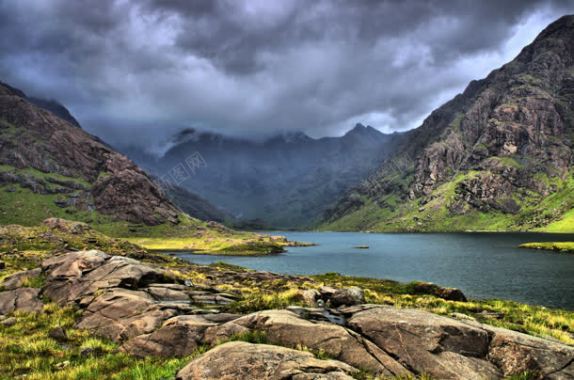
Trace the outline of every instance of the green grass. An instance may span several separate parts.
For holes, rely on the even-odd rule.
[[[163,238],[133,238],[127,237],[126,240],[152,251],[192,251],[196,254],[207,254],[246,256],[252,256],[273,254],[283,252],[283,244],[277,241],[273,241],[271,237],[260,237],[255,238],[251,235],[218,235],[207,232],[197,237]]]
[[[277,309],[283,309],[292,305],[303,305],[303,300],[298,289],[294,288],[283,291],[261,292],[256,289],[250,294],[243,299],[232,304],[228,308],[229,312],[240,313],[248,313],[262,310]]]
[[[82,223],[66,221],[64,229],[52,228],[46,225],[42,225],[35,227],[26,227],[15,225],[0,226],[0,251],[8,251],[15,249],[18,251],[32,251],[32,257],[36,251],[46,251],[66,249],[98,249],[113,254],[128,254],[136,252],[141,252],[143,249],[124,240],[112,238],[98,232],[87,225]],[[73,231],[74,225],[79,227],[77,231]],[[8,261],[12,255],[6,255]]]
[[[35,380],[62,380],[73,379],[84,380],[115,379],[119,380],[138,379],[165,379],[174,378],[177,373],[191,358],[171,359],[150,358],[146,359],[137,359],[119,351],[119,347],[115,343],[94,337],[86,331],[75,329],[74,326],[79,315],[77,310],[72,307],[62,308],[54,304],[46,304],[42,313],[16,313],[16,324],[9,327],[0,325],[0,379],[10,379],[23,378]],[[66,332],[66,342],[59,342],[48,336],[48,332],[55,327],[62,327]]]

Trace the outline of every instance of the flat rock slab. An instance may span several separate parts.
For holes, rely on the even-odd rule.
[[[239,342],[229,342],[213,349],[191,362],[177,374],[176,380],[277,380],[281,379],[306,380],[353,380],[352,374],[358,372],[358,370],[344,363],[333,360],[318,360],[310,353],[277,346]]]

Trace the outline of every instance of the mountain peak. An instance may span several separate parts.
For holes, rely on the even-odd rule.
[[[366,126],[361,123],[357,123],[352,129],[347,132],[344,136],[351,136],[374,135],[379,136],[384,134],[371,126]]]

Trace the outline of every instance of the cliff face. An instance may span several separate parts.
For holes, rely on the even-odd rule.
[[[30,208],[29,213],[34,215],[43,210],[34,210],[39,196],[47,196],[48,203],[41,202],[44,208],[56,207],[69,212],[83,211],[88,212],[94,211],[124,221],[154,225],[168,222],[178,223],[179,210],[165,198],[156,184],[131,161],[81,129],[76,124],[66,120],[36,105],[21,92],[7,85],[0,83],[0,189],[7,198],[0,207],[4,210],[2,220],[9,221],[11,215],[4,215],[15,210]],[[21,203],[17,208],[9,204],[13,199]],[[21,193],[20,196],[8,197],[10,193]]]
[[[526,229],[550,226],[565,226],[565,214],[574,206],[574,195],[570,197],[574,126],[574,16],[566,16],[550,25],[511,62],[489,74],[486,79],[471,82],[465,91],[432,113],[419,128],[401,137],[399,154],[387,159],[378,172],[350,194],[326,215],[332,228],[414,229],[431,230],[456,229]]]

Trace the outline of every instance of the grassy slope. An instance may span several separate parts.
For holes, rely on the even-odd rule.
[[[522,208],[518,214],[507,214],[494,210],[484,212],[468,207],[462,215],[455,215],[449,212],[448,207],[455,200],[457,186],[462,181],[480,174],[473,171],[457,175],[452,181],[440,185],[433,193],[429,203],[422,205],[419,200],[401,201],[393,194],[387,196],[378,202],[388,206],[382,208],[369,199],[363,198],[365,205],[359,209],[332,222],[320,226],[320,230],[339,230],[343,231],[364,230],[385,232],[394,231],[526,231],[553,232],[574,232],[574,180],[571,175],[566,179],[551,178],[541,175],[540,180],[556,187],[556,191],[547,197],[527,192],[515,194],[514,199]],[[515,163],[507,162],[508,166]]]
[[[176,226],[169,224],[154,226],[148,226],[115,220],[110,217],[94,211],[82,211],[72,207],[58,207],[55,202],[65,199],[63,194],[40,194],[16,184],[0,184],[0,225],[15,224],[26,226],[35,226],[50,217],[55,217],[85,222],[89,224],[99,231],[114,237],[128,238],[134,242],[149,249],[168,250],[192,250],[205,253],[257,255],[281,252],[286,243],[283,239],[245,232],[234,231],[216,224],[201,221],[182,214],[180,218],[181,223]],[[46,184],[47,188],[56,190],[63,182],[79,189],[73,191],[78,194],[84,189],[89,189],[90,184],[84,181],[56,174],[45,173],[32,169],[19,170],[7,165],[0,165],[0,171],[29,176]]]

